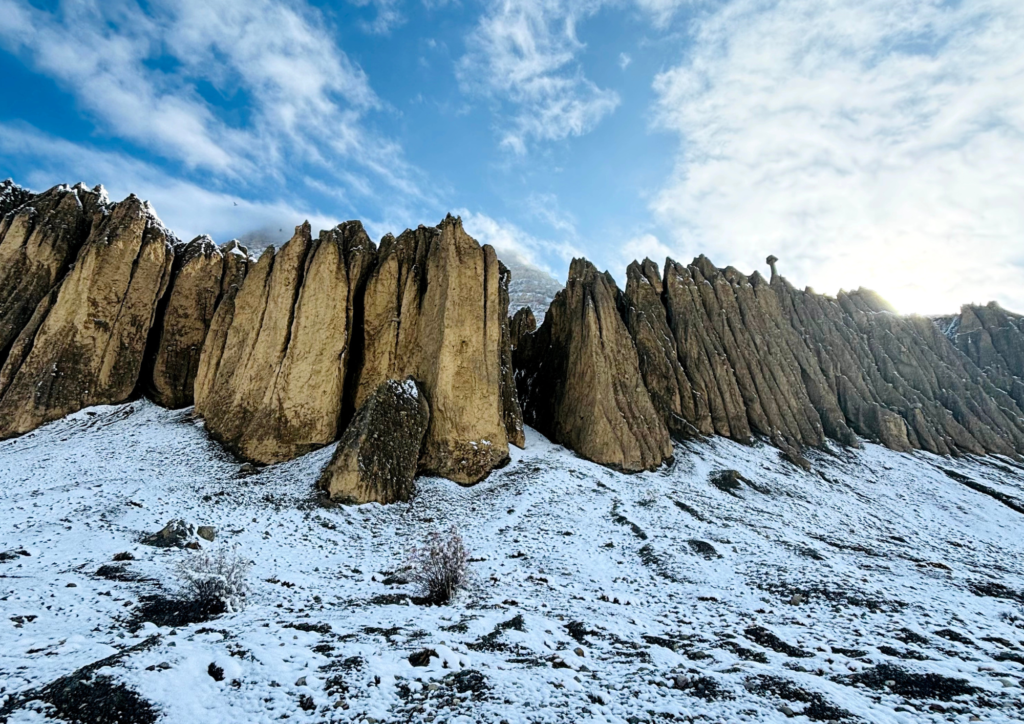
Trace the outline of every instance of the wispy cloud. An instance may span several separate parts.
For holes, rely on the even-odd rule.
[[[285,0],[152,0],[143,7],[127,0],[62,3],[51,13],[23,0],[0,0],[0,46],[22,57],[33,69],[58,81],[96,122],[101,133],[129,141],[190,168],[233,179],[284,178],[295,165],[307,164],[343,182],[364,177],[407,194],[420,194],[419,173],[405,160],[400,145],[375,132],[367,122],[368,114],[383,107],[363,71],[336,45],[319,13],[304,3]],[[208,89],[227,98],[239,97],[245,100],[244,122],[234,121],[202,95]]]
[[[0,155],[10,158],[24,157],[31,160],[35,168],[22,182],[39,192],[55,184],[81,181],[90,186],[103,182],[112,199],[119,200],[131,193],[150,201],[168,228],[185,240],[206,232],[221,242],[249,231],[273,225],[287,229],[309,219],[315,230],[330,228],[339,222],[333,217],[285,200],[258,202],[242,196],[208,190],[196,184],[168,176],[162,169],[119,153],[103,152],[42,133],[22,124],[0,123]]]
[[[496,219],[486,214],[462,208],[455,211],[463,219],[464,227],[468,233],[480,242],[493,245],[500,258],[512,258],[518,261],[541,269],[558,279],[564,279],[568,266],[567,262],[575,256],[582,256],[580,250],[568,239],[555,240],[540,238],[527,232],[515,224],[505,219]],[[546,263],[553,255],[566,263],[563,268],[551,269]]]
[[[627,53],[623,52],[619,54],[619,66],[623,71],[630,65],[632,61],[632,57]]]
[[[1024,59],[1024,6],[1017,0],[977,0],[969,2],[866,0],[735,0],[697,24],[694,44],[682,64],[656,77],[659,125],[677,132],[682,140],[676,173],[652,205],[678,249],[709,252],[716,260],[748,268],[771,252],[779,256],[783,273],[826,292],[863,283],[875,287],[902,309],[928,312],[954,309],[957,301],[985,301],[988,296],[1024,309],[1021,248],[1024,233],[1024,178],[1019,159],[1024,158]]]
[[[587,133],[618,106],[620,99],[615,91],[601,88],[586,77],[576,56],[584,48],[576,33],[576,23],[600,9],[601,0],[522,0],[516,3],[497,0],[491,4],[467,39],[468,53],[458,62],[457,75],[464,90],[485,95],[510,107],[500,123],[501,145],[518,154],[525,153],[529,143],[536,141],[556,141]]]
[[[371,34],[387,35],[393,28],[406,23],[406,18],[399,8],[402,0],[347,0],[351,4],[359,8],[372,7],[376,12],[376,17],[371,21],[362,23],[363,29]]]

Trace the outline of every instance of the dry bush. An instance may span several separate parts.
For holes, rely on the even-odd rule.
[[[203,609],[213,611],[220,609],[228,613],[241,611],[245,607],[246,597],[250,589],[247,579],[252,563],[236,552],[222,548],[215,552],[204,551],[196,555],[192,555],[178,563],[175,570],[181,584],[183,598]]]
[[[453,524],[447,531],[435,530],[429,534],[425,546],[412,549],[409,557],[410,579],[422,587],[425,598],[432,604],[441,605],[449,602],[458,591],[466,585],[468,576],[468,554],[461,535]]]

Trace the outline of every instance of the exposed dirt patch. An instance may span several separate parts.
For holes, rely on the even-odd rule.
[[[808,658],[813,656],[813,654],[790,644],[789,644],[767,629],[760,626],[757,626],[744,629],[744,635],[750,640],[764,647],[783,654],[790,657],[801,658]]]
[[[796,702],[807,705],[800,711],[796,712],[813,721],[837,721],[850,720],[855,718],[850,712],[832,704],[826,700],[822,694],[800,688],[793,682],[785,678],[768,675],[762,675],[747,679],[745,685],[748,691],[762,697],[772,695],[791,703]]]

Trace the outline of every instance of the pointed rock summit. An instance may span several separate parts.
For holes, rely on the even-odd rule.
[[[0,371],[0,438],[27,432],[42,424],[91,405],[119,403],[128,398],[136,387],[143,361],[147,338],[155,317],[157,305],[168,283],[174,253],[171,238],[148,205],[131,195],[124,201],[111,205],[95,218],[90,233],[67,276],[39,302],[32,316],[15,341]]]
[[[618,290],[612,278],[583,259],[573,259],[566,288],[557,294],[541,326],[534,334],[525,336],[514,351],[517,387],[526,423],[587,459],[628,473],[657,468],[673,455],[667,427],[652,402],[641,375],[636,349],[616,306]]]
[[[200,357],[215,311],[225,292],[225,280],[237,284],[244,275],[248,259],[243,248],[235,245],[218,248],[209,236],[201,236],[177,248],[169,289],[162,304],[154,332],[152,357],[147,388],[150,397],[159,405],[173,409],[193,405],[195,378],[199,367]]]

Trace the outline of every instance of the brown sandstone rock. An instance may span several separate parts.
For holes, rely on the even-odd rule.
[[[429,404],[413,379],[387,380],[368,398],[346,429],[329,464],[325,468],[317,484],[333,501],[354,504],[373,502],[385,504],[410,500],[421,447],[430,419]]]
[[[537,324],[535,316],[530,307],[523,307],[515,312],[509,323],[510,327],[510,347],[514,349],[519,346],[520,342],[525,335],[534,333],[537,328]]]
[[[174,409],[193,405],[195,378],[203,345],[222,292],[222,279],[226,264],[225,255],[208,236],[200,236],[177,249],[169,288],[161,306],[154,332],[152,359],[147,376],[147,394],[157,404]]]
[[[15,343],[19,354],[9,355],[0,374],[5,384],[0,390],[0,438],[16,435],[90,405],[120,403],[129,397],[136,386],[157,304],[166,289],[173,257],[172,239],[146,203],[132,196],[96,216],[89,237],[55,295],[47,294],[34,313],[29,325],[36,330],[30,341],[23,334]]]
[[[354,348],[352,337],[363,283],[377,253],[359,222],[347,222],[312,241],[308,223],[296,228],[295,236],[276,253],[269,248],[249,270],[238,293],[221,305],[211,323],[196,384],[196,410],[203,416],[212,435],[249,460],[268,464],[289,459],[336,440],[344,402],[343,397]]]
[[[464,231],[460,219],[449,216],[437,227],[423,227],[406,231],[397,238],[387,235],[381,242],[378,262],[368,281],[365,294],[365,336],[364,357],[356,403],[360,406],[384,380],[412,377],[419,383],[431,407],[431,417],[419,464],[421,473],[439,475],[463,484],[473,484],[508,461],[508,439],[501,359],[506,312],[501,295],[502,280],[498,261],[491,246],[481,246]]]
[[[673,455],[668,432],[643,383],[636,351],[616,306],[618,291],[610,275],[600,273],[584,259],[573,259],[566,288],[558,293],[537,333],[525,337],[514,352],[517,385],[526,421],[554,441],[563,444],[585,458],[626,472],[655,469]]]
[[[988,376],[993,383],[1012,397],[1019,407],[1024,408],[1024,316],[1005,311],[995,301],[985,305],[965,305],[958,316],[944,320],[944,332],[954,345]]]
[[[64,276],[89,235],[94,213],[106,200],[100,188],[89,190],[80,185],[75,187],[57,186],[32,199],[32,203],[23,206],[0,218],[0,367],[4,363],[11,346],[33,314],[38,304]]]

